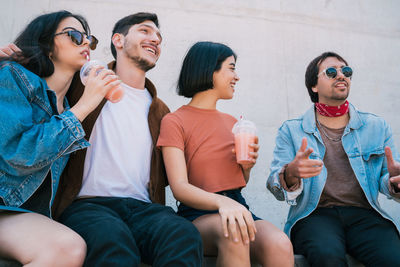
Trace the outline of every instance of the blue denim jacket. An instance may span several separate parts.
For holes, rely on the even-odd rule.
[[[381,118],[370,113],[360,112],[350,105],[350,120],[344,131],[342,139],[343,147],[349,159],[352,168],[370,205],[385,218],[391,220],[400,231],[400,224],[392,219],[380,206],[378,199],[379,191],[389,198],[393,197],[389,190],[389,177],[384,150],[386,146],[391,147],[395,160],[399,161],[399,156],[394,146],[391,129],[389,125]],[[325,152],[325,147],[315,122],[314,105],[302,117],[284,122],[280,128],[276,140],[276,146],[274,150],[274,157],[270,169],[270,174],[267,181],[267,187],[278,200],[285,201],[291,205],[284,231],[289,235],[294,224],[301,219],[306,217],[316,209],[327,178],[327,171],[325,166],[318,176],[301,180],[301,188],[293,192],[288,192],[280,184],[279,174],[283,166],[293,160],[301,145],[302,138],[306,136],[308,146],[314,150],[309,158],[323,160]]]
[[[57,110],[56,93],[48,88],[46,81],[15,62],[3,61],[0,65],[0,187],[0,197],[4,205],[0,205],[0,210],[26,211],[19,207],[29,199],[44,181],[47,175],[51,170],[51,197],[45,207],[50,210],[57,189],[60,176],[71,152],[88,146],[88,142],[84,138],[85,133],[79,121],[69,109],[68,102],[64,100],[65,112],[59,114]]]

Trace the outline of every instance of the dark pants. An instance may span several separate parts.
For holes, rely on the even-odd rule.
[[[201,239],[199,232],[192,223],[179,216],[169,207],[157,204],[144,202],[130,198],[98,197],[78,200],[71,204],[64,212],[59,220],[82,236],[86,242],[88,250],[84,266],[92,267],[111,266],[116,267],[139,266],[141,261],[157,267],[168,266],[172,267],[179,266],[201,266],[203,255]]]
[[[294,248],[295,254],[301,254],[305,256],[309,262],[311,266],[337,267],[342,266],[347,266],[346,258],[345,256],[346,252],[367,266],[380,267],[393,267],[400,266],[400,237],[394,225],[389,221],[385,219],[374,210],[355,207],[335,207],[331,208],[318,208],[312,214],[296,223],[291,232],[291,238]]]

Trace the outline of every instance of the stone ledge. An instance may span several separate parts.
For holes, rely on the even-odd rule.
[[[301,255],[295,255],[295,267],[309,267],[309,265],[305,258]],[[21,267],[21,264],[20,264],[15,261],[0,259],[0,267]],[[216,258],[214,257],[205,257],[204,260],[203,267],[214,267],[216,263]],[[360,263],[353,258],[351,256],[347,255],[347,259],[348,261],[349,267],[364,267],[364,265]],[[260,267],[262,266],[256,263],[252,263],[251,267]],[[140,267],[149,267],[151,266],[142,263]]]

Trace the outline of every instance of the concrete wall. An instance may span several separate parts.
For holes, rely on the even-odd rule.
[[[327,50],[336,51],[344,57],[354,69],[354,76],[349,100],[359,108],[382,116],[391,124],[397,146],[400,141],[400,125],[397,102],[400,98],[400,30],[399,1],[347,0],[250,0],[246,1],[234,0],[149,0],[145,1],[129,0],[82,0],[0,0],[0,46],[11,42],[22,28],[33,18],[45,12],[65,9],[82,14],[87,18],[94,34],[99,38],[100,44],[93,57],[108,61],[112,59],[109,44],[112,27],[119,18],[140,11],[151,11],[159,15],[163,37],[162,55],[156,68],[147,75],[157,84],[160,97],[174,110],[189,101],[176,95],[175,86],[183,56],[191,44],[200,40],[208,40],[226,43],[238,53],[237,71],[241,79],[237,86],[234,99],[219,103],[218,109],[236,116],[243,114],[258,125],[261,148],[259,160],[252,173],[251,180],[244,193],[253,211],[282,229],[289,206],[277,201],[264,187],[269,170],[276,132],[283,121],[300,115],[311,105],[304,83],[304,74],[306,66],[314,57]],[[383,206],[400,220],[400,204],[382,198]],[[169,195],[169,204],[175,206],[174,199]]]

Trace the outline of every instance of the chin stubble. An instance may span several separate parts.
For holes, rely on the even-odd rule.
[[[129,59],[140,69],[146,72],[151,69],[155,67],[155,64],[153,64],[146,60],[138,56],[129,56]]]

